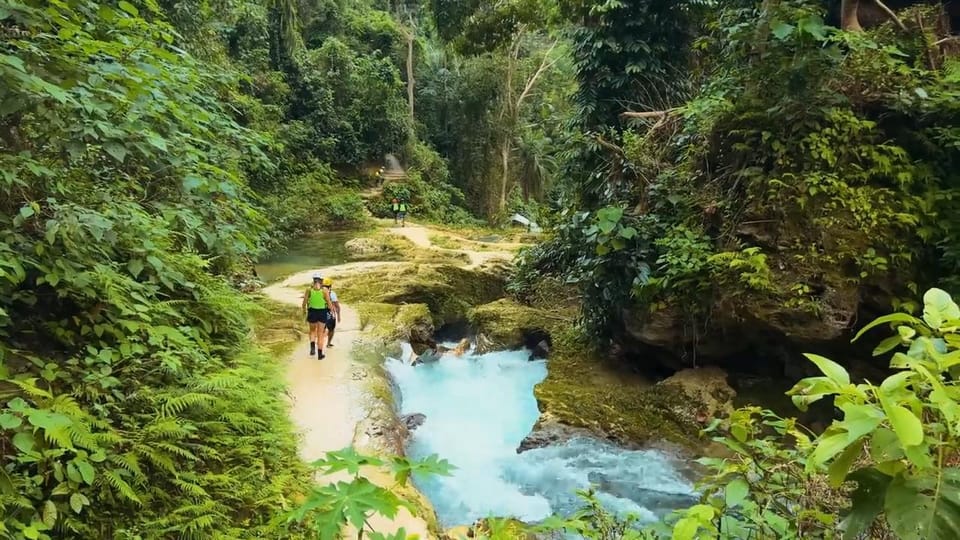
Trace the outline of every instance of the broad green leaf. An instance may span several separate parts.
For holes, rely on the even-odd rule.
[[[861,437],[874,431],[884,419],[884,415],[882,411],[874,406],[870,405],[861,405],[850,403],[845,403],[840,407],[844,414],[844,418],[838,425],[846,430],[849,442],[853,442]]]
[[[828,475],[831,486],[835,488],[840,487],[846,478],[850,468],[857,457],[861,455],[863,449],[864,441],[865,440],[861,439],[855,443],[849,446],[831,463],[828,469]]]
[[[55,526],[58,514],[56,506],[54,502],[50,500],[46,500],[44,503],[42,517],[42,521],[46,526],[51,528]]]
[[[48,430],[70,426],[72,422],[70,418],[61,414],[42,409],[38,409],[30,412],[27,417],[28,420],[31,425]]]
[[[17,449],[23,453],[27,453],[33,450],[35,443],[34,437],[32,433],[26,431],[22,431],[13,436],[12,443]]]
[[[144,268],[144,264],[142,260],[138,259],[132,259],[128,262],[127,267],[133,277],[138,277]]]
[[[810,456],[807,463],[807,469],[811,471],[816,470],[816,467],[825,463],[849,446],[852,442],[848,440],[847,432],[839,431],[828,435],[826,434],[816,441],[817,446]]]
[[[804,356],[814,363],[823,373],[827,377],[839,385],[846,385],[850,383],[849,375],[845,369],[835,362],[819,355],[806,353]]]
[[[35,211],[33,207],[29,205],[25,205],[19,208],[19,212],[20,216],[25,219],[35,215]]]
[[[156,148],[162,151],[167,151],[167,147],[166,140],[162,137],[154,133],[148,133],[146,136],[147,142]]]
[[[915,375],[915,373],[910,371],[904,371],[887,377],[880,386],[880,391],[891,397],[904,392],[908,383]]]
[[[115,159],[119,162],[123,162],[127,154],[127,149],[121,144],[113,142],[108,142],[103,145],[104,150]]]
[[[960,319],[960,309],[947,292],[937,288],[932,288],[924,294],[923,300],[924,302],[923,317],[924,321],[933,329],[939,329],[945,322]]]
[[[884,508],[888,523],[897,536],[904,540],[932,540],[960,538],[960,470],[952,467],[943,469],[941,477],[936,476],[936,469],[910,477],[901,475],[893,479],[886,492]]]
[[[822,19],[819,16],[813,15],[802,18],[798,22],[798,27],[801,31],[810,35],[816,39],[822,41],[826,39],[826,35],[825,32],[826,28]]]
[[[72,510],[77,514],[81,513],[84,504],[82,495],[78,493],[72,493],[69,499],[69,503]]]
[[[851,495],[851,505],[845,514],[840,524],[844,539],[859,538],[864,531],[869,528],[882,510],[887,488],[891,481],[891,477],[871,468],[864,468],[850,474],[847,479],[857,482],[857,487]]]
[[[725,501],[727,507],[736,507],[746,498],[749,492],[749,484],[742,478],[738,478],[727,484],[725,488]]]
[[[5,429],[12,429],[18,427],[22,424],[21,418],[15,415],[8,413],[2,413],[0,416],[0,428]]]
[[[883,340],[872,352],[873,356],[880,356],[894,349],[902,344],[902,340],[900,336],[892,336]],[[902,326],[899,328],[908,328]]]
[[[902,459],[904,456],[903,450],[898,443],[897,435],[890,429],[883,427],[878,427],[871,436],[870,451],[871,456],[875,462],[880,463]]]
[[[91,486],[95,478],[95,471],[92,465],[87,461],[80,459],[75,459],[74,462],[84,482]]]
[[[342,470],[352,475],[358,474],[362,466],[378,466],[383,465],[382,460],[374,457],[358,454],[352,447],[348,447],[341,450],[326,453],[325,457],[319,460],[314,461],[311,466],[321,470],[328,474],[334,473]]]
[[[772,34],[779,40],[783,40],[784,39],[794,32],[796,27],[790,24],[781,21],[777,21],[772,24],[771,29]]]
[[[615,224],[620,221],[623,215],[623,209],[619,207],[605,207],[607,208],[600,209],[597,214],[599,221],[604,222],[611,222]]]
[[[924,435],[922,425],[920,421],[912,411],[900,405],[893,403],[881,393],[880,398],[881,404],[893,429],[904,448],[922,443]]]
[[[137,8],[133,5],[125,0],[121,0],[118,4],[118,7],[125,12],[135,17],[139,16],[139,12]]]
[[[892,323],[905,323],[914,325],[918,325],[922,324],[922,321],[906,313],[893,313],[876,319],[861,328],[852,341],[856,341],[865,333],[871,329],[883,324]]]
[[[624,227],[619,231],[620,236],[626,239],[630,239],[634,238],[637,234],[637,230],[633,227]]]

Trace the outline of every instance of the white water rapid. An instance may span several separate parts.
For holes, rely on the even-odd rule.
[[[547,364],[543,361],[529,362],[526,350],[457,357],[445,354],[438,362],[412,366],[398,359],[388,359],[386,366],[400,389],[401,414],[422,413],[427,419],[413,434],[407,452],[413,458],[436,454],[457,467],[452,476],[418,479],[418,486],[432,502],[443,527],[469,524],[480,518],[510,516],[532,523],[554,514],[568,514],[580,507],[574,491],[597,485],[599,499],[610,509],[624,514],[633,513],[646,522],[693,501],[693,487],[673,466],[669,456],[654,450],[628,451],[591,439],[575,439],[560,445],[516,453],[517,446],[530,431],[539,415],[532,388],[546,376]]]

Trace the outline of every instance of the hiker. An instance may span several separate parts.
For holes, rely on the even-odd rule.
[[[407,209],[406,201],[402,202],[395,197],[392,200],[392,208],[395,215],[395,225],[399,222],[405,227],[405,216]]]
[[[316,354],[320,360],[325,357],[323,351],[323,342],[326,332],[326,324],[330,314],[330,307],[333,303],[330,298],[329,291],[323,284],[323,276],[315,272],[311,286],[304,293],[302,309],[306,314],[310,329],[310,356]]]
[[[337,323],[340,321],[341,315],[340,305],[336,293],[332,289],[332,284],[333,282],[331,278],[324,278],[323,283],[324,287],[327,289],[331,303],[330,314],[327,319],[326,325],[327,335],[327,347],[334,347],[332,341]]]

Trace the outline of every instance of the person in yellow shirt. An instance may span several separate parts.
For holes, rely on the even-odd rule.
[[[326,324],[327,342],[327,347],[334,347],[332,341],[337,323],[340,322],[341,314],[340,305],[336,293],[332,289],[332,284],[333,282],[331,278],[324,278],[323,283],[329,294],[331,300],[330,311]]]
[[[321,274],[315,272],[312,283],[305,291],[302,304],[302,309],[305,314],[310,330],[310,356],[316,354],[319,360],[325,357],[323,351],[323,343],[326,336],[326,324],[330,314],[330,308],[333,304],[328,289],[323,286],[323,278]]]

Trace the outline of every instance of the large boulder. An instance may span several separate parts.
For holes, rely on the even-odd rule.
[[[552,342],[551,329],[566,320],[560,316],[548,313],[544,310],[522,305],[510,299],[500,299],[493,302],[476,307],[469,312],[469,320],[477,335],[477,352],[482,354],[489,351],[515,349],[524,347],[533,350],[539,350],[538,357],[544,357],[549,352]]]
[[[492,301],[504,295],[505,279],[501,276],[477,270],[470,270],[451,265],[414,264],[410,263],[373,268],[361,274],[346,276],[340,280],[338,291],[345,298],[352,298],[369,302],[400,305],[407,304],[423,304],[427,306],[436,327],[444,324],[464,320],[472,307]]]
[[[727,382],[727,373],[716,367],[703,367],[683,370],[660,382],[649,391],[655,394],[662,389],[678,389],[684,399],[678,400],[671,400],[667,402],[671,412],[682,421],[698,425],[702,425],[716,416],[726,416],[733,411],[732,402],[737,393]]]
[[[373,238],[365,237],[359,237],[346,241],[344,246],[348,254],[351,258],[366,258],[375,255],[380,255],[392,252],[392,250],[388,244]]]

